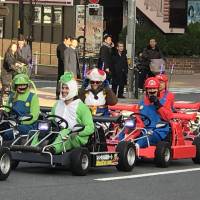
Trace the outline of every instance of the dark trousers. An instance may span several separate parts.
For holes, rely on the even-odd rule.
[[[140,89],[144,89],[144,84],[147,78],[150,77],[154,77],[155,76],[151,71],[149,67],[149,69],[147,68],[143,68],[145,69],[140,69],[139,72],[139,77],[138,88]]]
[[[113,92],[117,95],[117,89],[119,86],[118,93],[118,97],[122,97],[123,95],[124,90],[124,86],[125,84],[121,82],[118,82],[114,80],[112,82],[112,88]]]

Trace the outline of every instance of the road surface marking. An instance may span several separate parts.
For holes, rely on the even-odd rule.
[[[175,170],[161,172],[147,173],[143,174],[131,175],[124,176],[112,177],[103,178],[93,179],[96,181],[103,181],[101,182],[112,181],[118,180],[133,179],[147,177],[155,176],[164,175],[174,174],[185,173],[189,172],[200,171],[200,168],[191,168],[191,169]]]

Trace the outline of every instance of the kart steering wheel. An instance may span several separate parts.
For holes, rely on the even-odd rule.
[[[63,118],[59,116],[55,115],[48,115],[45,117],[48,121],[49,119],[56,127],[57,128],[60,130],[63,128],[67,129],[68,127],[68,122]]]
[[[143,114],[139,113],[134,113],[129,116],[132,117],[136,115],[140,116],[142,120],[143,121],[145,126],[149,126],[151,123],[151,119],[147,116]]]
[[[0,110],[1,114],[0,113],[1,117],[0,116],[1,120],[6,119],[7,120],[12,119],[13,121],[13,119],[17,121],[19,118],[19,114],[11,107],[3,105],[4,106],[0,106]],[[7,112],[1,108],[9,109],[8,110],[8,112]]]

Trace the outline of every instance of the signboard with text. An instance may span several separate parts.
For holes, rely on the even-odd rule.
[[[74,2],[74,0],[32,0],[33,4],[36,3],[42,4],[40,3],[47,4],[58,4],[62,5],[73,6]],[[4,0],[5,3],[17,3],[20,1],[16,0]],[[27,3],[31,2],[29,1],[31,0],[25,0],[22,2]]]
[[[101,46],[103,33],[103,7],[101,6],[95,11],[97,12],[90,12],[90,9],[87,5],[86,14],[86,56],[93,56],[99,53],[99,50]],[[76,37],[78,38],[84,35],[84,5],[77,5],[76,8]],[[81,46],[83,46],[83,41],[85,40],[81,40],[79,44]]]

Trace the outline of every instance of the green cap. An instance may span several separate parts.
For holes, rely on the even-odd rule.
[[[29,75],[23,74],[17,74],[13,79],[13,83],[14,85],[25,84],[29,84],[31,82],[28,76]]]
[[[74,79],[74,74],[71,72],[65,72],[64,75],[61,76],[59,82],[63,84],[65,84],[70,81]]]

